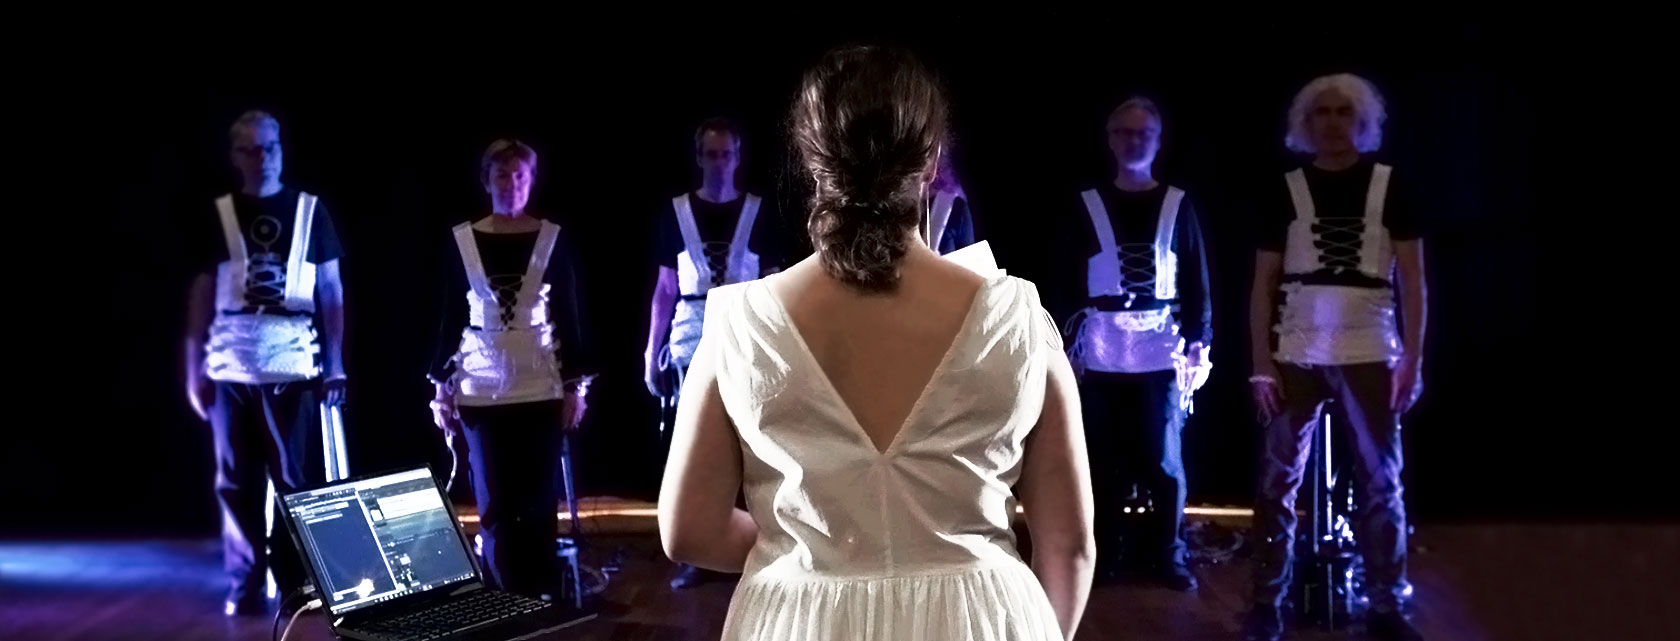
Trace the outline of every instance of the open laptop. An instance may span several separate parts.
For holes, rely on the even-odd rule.
[[[279,497],[287,525],[305,559],[333,632],[341,638],[371,641],[505,641],[530,638],[595,618],[577,610],[487,587],[449,503],[427,466],[398,472],[335,482]]]

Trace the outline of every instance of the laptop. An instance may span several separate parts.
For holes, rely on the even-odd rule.
[[[419,467],[402,471],[335,482],[279,497],[287,526],[305,559],[332,630],[339,638],[372,641],[507,641],[532,638],[595,618],[573,608],[489,588],[448,501],[428,467]]]

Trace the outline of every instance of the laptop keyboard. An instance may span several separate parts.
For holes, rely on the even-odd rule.
[[[391,618],[359,625],[358,629],[394,641],[428,641],[550,607],[551,603],[506,592],[483,590],[464,597]]]

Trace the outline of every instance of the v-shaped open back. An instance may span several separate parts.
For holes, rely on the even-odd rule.
[[[1055,616],[1031,572],[1019,558],[1011,525],[1016,512],[1012,487],[1019,481],[1027,438],[1043,410],[1049,359],[1063,358],[1059,333],[1040,306],[1035,287],[1019,279],[1001,276],[981,286],[959,330],[886,448],[871,439],[813,356],[785,307],[761,281],[711,290],[699,356],[714,364],[716,389],[739,440],[746,502],[759,531],[725,626],[724,639],[790,641],[979,639],[1048,641],[1061,638]]]
[[[845,398],[823,364],[819,361],[785,303],[762,280],[757,284],[764,289],[765,297],[772,302],[785,321],[788,335],[821,385],[841,408],[848,423],[882,456],[891,453],[912,427],[919,411],[928,396],[929,390],[935,385],[967,337],[970,328],[991,284],[1000,280],[990,280],[982,283],[969,303],[957,329],[935,366],[928,375],[906,413],[900,419],[887,423],[896,426],[884,446],[862,422],[853,404]],[[879,363],[877,367],[886,367],[891,363]]]

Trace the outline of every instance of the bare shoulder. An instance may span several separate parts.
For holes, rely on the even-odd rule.
[[[760,280],[780,301],[793,301],[816,285],[820,284],[826,276],[821,267],[818,256],[814,254],[778,273],[766,277]]]
[[[906,283],[930,284],[940,289],[955,288],[960,292],[971,292],[984,284],[988,279],[970,268],[929,251],[911,251],[900,268],[903,279]]]
[[[930,261],[940,278],[949,278],[953,284],[964,286],[965,291],[979,288],[989,282],[987,277],[969,268],[948,260],[942,260]]]

